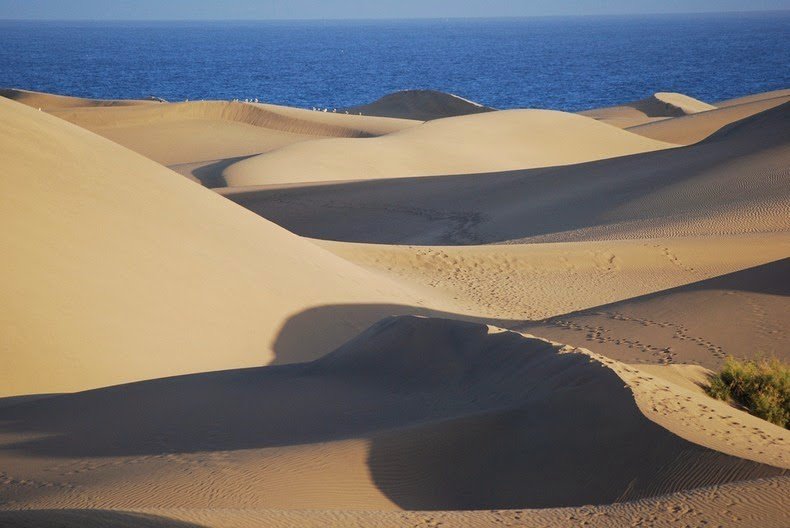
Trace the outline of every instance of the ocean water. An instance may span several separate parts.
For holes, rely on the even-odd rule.
[[[398,89],[423,88],[451,92],[496,108],[531,107],[577,110],[642,98],[656,91],[677,91],[711,102],[750,93],[790,87],[790,11],[756,14],[583,17],[508,19],[392,21],[153,22],[31,22],[0,21],[0,86],[102,98],[138,98],[153,95],[170,100],[257,98],[263,101],[302,107],[342,107],[369,102]]]

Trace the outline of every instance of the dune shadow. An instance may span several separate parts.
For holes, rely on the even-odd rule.
[[[392,316],[419,315],[491,325],[541,335],[540,328],[552,319],[537,322],[473,317],[405,305],[389,304],[361,304],[357,305],[330,305],[311,308],[287,318],[272,345],[277,358],[271,366],[195,374],[147,381],[70,394],[42,397],[35,395],[0,402],[0,432],[35,435],[5,448],[58,456],[111,456],[225,450],[284,446],[372,435],[384,428],[426,418],[419,406],[403,411],[401,394],[380,394],[380,411],[361,420],[353,414],[361,402],[372,403],[365,377],[350,379],[321,370],[321,355],[339,348],[372,324]],[[733,288],[782,296],[790,295],[790,258],[625,301],[631,303],[684,291]],[[567,318],[618,306],[614,304],[561,316]]]
[[[35,394],[16,396],[4,397],[0,398],[0,408],[8,407],[20,404],[57,396],[58,396],[64,393],[41,393],[39,394]]]
[[[731,290],[780,296],[790,296],[790,257],[704,280],[687,285],[635,298],[635,300],[652,298],[677,292],[711,290]]]
[[[782,475],[787,473],[781,469],[727,455],[684,440],[647,419],[634,404],[627,390],[618,399],[589,393],[567,402],[533,402],[517,409],[461,418],[376,436],[371,443],[367,461],[371,475],[378,488],[401,508],[409,510],[468,510],[544,508],[612,504],[724,483]]]
[[[421,402],[401,393],[380,393],[362,378],[347,378],[341,373],[325,371],[321,357],[303,355],[313,343],[330,352],[378,321],[392,316],[417,315],[452,318],[502,326],[510,321],[471,318],[404,305],[372,304],[368,305],[332,305],[307,310],[292,317],[285,323],[274,345],[278,360],[271,366],[210,372],[156,379],[46,398],[15,398],[12,405],[0,406],[0,432],[18,434],[28,438],[0,448],[40,455],[81,457],[125,456],[234,450],[285,446],[360,437],[399,422],[424,419],[425,411]],[[356,325],[332,336],[338,343],[327,344],[327,333],[320,331],[335,322],[354,320]],[[371,416],[369,408],[375,403],[381,411]],[[362,420],[355,413],[355,409],[366,409]]]
[[[550,343],[511,332],[492,332],[480,321],[409,317],[388,317],[329,354],[309,362],[206,373],[153,380],[23,402],[0,410],[0,431],[19,439],[0,448],[18,455],[65,458],[130,457],[198,453],[302,445],[353,439],[368,440],[367,466],[375,486],[401,508],[434,510],[545,507],[611,503],[707,485],[784,474],[783,470],[716,452],[678,438],[642,415],[619,376],[581,354],[558,354]],[[284,328],[279,347],[285,347],[319,319],[328,320],[362,311],[377,317],[416,309],[397,305],[328,306],[295,316]],[[337,496],[339,506],[352,502],[351,496]]]
[[[468,245],[525,240],[584,240],[594,233],[596,237],[621,238],[632,229],[646,229],[648,233],[672,232],[671,226],[694,218],[700,213],[699,204],[689,201],[664,201],[661,206],[647,207],[640,202],[688,184],[703,186],[724,206],[742,199],[734,189],[718,187],[709,174],[717,172],[730,179],[742,177],[743,167],[731,165],[749,155],[753,160],[751,172],[764,180],[749,183],[755,197],[749,200],[769,200],[778,192],[785,192],[775,182],[783,180],[781,159],[768,154],[764,163],[756,159],[759,154],[787,144],[786,131],[790,117],[790,102],[731,124],[695,145],[598,160],[573,165],[473,174],[455,174],[345,182],[296,184],[288,186],[249,188],[226,193],[225,197],[297,234],[313,238],[348,242],[429,245]]]
[[[341,345],[381,319],[392,316],[411,315],[445,318],[488,324],[501,327],[513,327],[523,322],[518,320],[477,317],[415,306],[383,303],[381,304],[356,304],[328,305],[310,308],[288,318],[281,328],[272,346],[275,358],[270,365],[281,365],[304,362],[316,359],[317,355],[309,350],[331,350]],[[340,325],[344,322],[354,321],[354,325],[346,327],[344,332],[340,332],[329,346],[327,345],[328,335],[320,330]]]
[[[303,184],[279,188],[251,188],[225,194],[227,198],[255,213],[299,235],[324,240],[361,243],[431,245],[477,245],[544,236],[601,225],[600,217],[608,210],[624,204],[638,194],[632,189],[610,193],[605,201],[590,201],[587,196],[600,190],[591,188],[590,182],[615,189],[613,173],[634,170],[649,162],[661,165],[670,161],[671,157],[662,158],[658,152],[618,158],[626,168],[610,169],[610,159],[566,167],[555,167],[484,173],[437,175],[335,183]],[[554,192],[549,196],[538,196],[533,190],[553,185],[559,178],[564,178],[563,186],[569,190],[589,188],[589,193]],[[644,159],[649,154],[660,156],[655,159]],[[596,171],[595,179],[587,176],[590,171]]]
[[[216,160],[201,166],[194,168],[188,172],[204,186],[210,188],[226,187],[227,183],[223,174],[223,171],[230,166],[240,161],[259,155],[257,152],[256,154],[244,155]],[[178,164],[181,165],[193,165],[191,164]]]

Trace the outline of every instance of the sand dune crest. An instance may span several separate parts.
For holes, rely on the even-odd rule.
[[[778,95],[774,97],[755,100],[682,116],[653,122],[628,128],[629,131],[654,139],[679,144],[691,144],[701,141],[722,128],[733,123],[790,101],[790,95]]]
[[[0,409],[1,460],[7,483],[0,491],[0,501],[22,500],[34,508],[75,508],[72,486],[80,487],[79,506],[93,508],[191,508],[205,500],[214,508],[331,509],[477,509],[569,506],[618,502],[749,479],[783,475],[783,469],[724,454],[678,437],[645,416],[637,404],[640,392],[649,390],[638,370],[586,351],[479,324],[431,318],[399,317],[381,321],[335,351],[312,363],[203,374],[151,381],[28,402]],[[52,486],[26,488],[23,482],[46,479]],[[671,393],[677,390],[670,381],[655,383]],[[727,427],[714,415],[713,426]],[[777,435],[767,426],[763,434]]]
[[[225,169],[224,174],[229,186],[241,186],[341,180],[356,180],[473,173],[568,164],[669,148],[673,145],[648,139],[574,114],[541,110],[509,110],[441,119],[399,132],[372,139],[334,139],[294,145],[236,163]],[[567,148],[569,140],[574,142],[574,149]]]
[[[437,177],[405,178],[324,185],[302,185],[289,188],[231,189],[223,191],[226,196],[299,234],[316,238],[342,241],[434,245],[471,245],[495,242],[543,242],[720,235],[782,231],[788,229],[790,148],[786,140],[790,108],[789,102],[728,125],[700,143],[685,148],[661,150],[574,165],[494,173]],[[506,114],[498,112],[450,119],[477,119]]]
[[[625,128],[662,120],[669,118],[688,115],[715,109],[716,107],[680,93],[664,92],[658,92],[653,95],[644,99],[617,106],[593,109],[580,112],[582,114],[618,127]]]
[[[159,102],[151,99],[129,100],[115,99],[107,100],[84,98],[68,96],[11,88],[2,88],[0,91],[0,97],[4,97],[44,111],[51,111],[69,108],[108,107],[142,105],[153,105]]]
[[[0,345],[4,362],[0,372],[0,395],[69,391],[182,373],[266,364],[274,358],[273,347],[286,320],[310,307],[349,303],[414,304],[415,298],[387,279],[379,278],[253,214],[145,158],[67,122],[0,97],[0,153],[6,168],[0,183],[0,219],[5,227],[0,235],[5,257],[0,265],[0,296],[7,300],[0,309]],[[298,348],[317,354],[328,351],[384,314],[372,312],[320,323],[327,326],[290,343],[291,351],[298,354]],[[280,350],[280,361],[287,361],[288,351]]]
[[[424,121],[448,117],[494,111],[494,109],[452,94],[429,90],[405,90],[386,95],[372,103],[350,107],[345,110],[351,113],[360,113],[364,115],[400,118],[412,119]]]

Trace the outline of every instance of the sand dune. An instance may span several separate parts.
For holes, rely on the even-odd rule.
[[[59,95],[41,92],[11,88],[0,88],[0,97],[4,97],[27,105],[32,107],[46,111],[70,108],[97,107],[107,107],[141,105],[150,105],[157,104],[158,101],[149,99],[143,100],[118,100],[120,99],[107,100],[83,98]]]
[[[428,318],[402,317],[383,320],[328,355],[311,363],[195,375],[145,382],[38,400],[0,409],[1,474],[0,503],[35,509],[61,508],[130,509],[146,508],[281,509],[474,509],[576,506],[626,501],[750,479],[784,475],[788,431],[758,420],[759,434],[735,435],[725,454],[703,444],[754,418],[661,378],[595,354],[479,324]],[[669,431],[701,406],[707,406],[709,420],[688,421],[686,434],[696,434],[701,441],[690,442]],[[659,392],[684,398],[685,406],[657,406]]]
[[[790,238],[787,234],[722,236],[721,237],[620,240],[534,244],[463,246],[396,246],[380,244],[363,244],[321,241],[321,246],[359,265],[406,283],[432,300],[443,299],[446,305],[454,303],[461,314],[496,319],[501,325],[508,321],[539,320],[673,288],[772,262],[790,255]],[[782,342],[775,342],[773,348],[782,347]],[[681,354],[676,360],[687,359]]]
[[[97,510],[83,509],[55,510],[0,510],[0,521],[12,526],[23,528],[39,528],[46,522],[57,522],[59,528],[80,528],[111,525],[127,528],[256,528],[262,526],[275,528],[299,526],[305,528],[324,528],[328,526],[363,528],[413,528],[419,526],[463,526],[473,528],[508,526],[560,528],[579,525],[591,528],[616,528],[645,525],[655,528],[673,528],[685,525],[713,526],[724,521],[728,528],[785,528],[790,509],[783,499],[790,491],[790,478],[779,477],[714,486],[653,498],[604,506],[587,506],[571,508],[524,510],[440,511],[421,512],[417,511],[273,510],[237,509],[232,510],[190,509]]]
[[[787,279],[790,268],[790,259],[785,258],[767,264],[659,292],[560,316],[519,328],[546,337],[593,348],[606,356],[629,362],[684,361],[717,368],[726,355],[745,358],[777,356],[785,361],[790,360],[790,339],[787,333],[786,315],[790,309],[790,290]]]
[[[667,92],[658,92],[651,96],[641,100],[612,107],[593,109],[581,112],[581,114],[609,124],[623,128],[634,126],[668,118],[693,114],[715,109],[716,107],[683,94]]]
[[[478,244],[504,241],[543,242],[635,238],[652,238],[782,231],[788,228],[790,215],[790,147],[787,136],[790,105],[786,103],[725,127],[700,143],[691,146],[562,167],[446,177],[407,178],[328,185],[306,185],[276,188],[223,189],[222,194],[296,233],[320,239],[361,242],[436,245]],[[452,119],[468,119],[502,115],[498,113]]]
[[[225,159],[257,154],[297,142],[324,137],[364,137],[387,133],[418,124],[411,121],[318,112],[280,107],[273,105],[217,101],[197,101],[193,102],[126,107],[72,108],[51,110],[52,114],[99,134],[164,165],[172,165]]]
[[[721,108],[770,99],[781,97],[785,97],[790,95],[790,89],[784,89],[748,95],[718,102],[714,103],[717,108]]]
[[[364,115],[412,119],[424,121],[455,116],[480,113],[493,111],[494,109],[452,94],[428,90],[405,90],[386,95],[372,103],[346,108],[349,113],[360,113]]]
[[[658,92],[651,97],[634,104],[635,107],[649,116],[673,116],[688,115],[714,109],[717,107],[682,94],[669,92]]]
[[[654,139],[679,144],[691,144],[702,140],[724,127],[737,121],[771,108],[775,107],[790,101],[790,94],[754,100],[711,110],[658,121],[628,128],[629,131]]]
[[[0,370],[0,395],[67,391],[182,373],[267,364],[274,356],[273,345],[286,319],[311,307],[341,303],[414,303],[415,298],[387,279],[370,274],[260,218],[155,163],[72,124],[6,99],[0,99],[0,151],[5,169],[0,196],[0,217],[5,227],[0,235],[4,256],[0,269],[0,295],[5,300],[0,315],[0,348],[3,352],[3,366]],[[372,311],[325,322],[306,330],[301,339],[278,351],[280,362],[304,349],[315,355],[328,351],[375,320],[392,312]]]
[[[391,178],[471,173],[568,164],[668,148],[673,145],[648,139],[573,114],[541,110],[510,110],[436,120],[396,133],[369,139],[333,139],[293,145],[230,165],[223,173],[229,186]],[[570,150],[567,142],[575,142]]]
[[[673,526],[784,527],[790,514],[790,432],[706,395],[702,388],[725,356],[790,358],[787,328],[790,263],[790,104],[786,90],[710,104],[666,92],[635,103],[576,114],[534,110],[491,112],[454,96],[422,91],[394,94],[357,110],[396,119],[233,102],[154,103],[143,101],[97,101],[6,89],[0,98],[0,216],[4,257],[0,274],[0,526],[250,527],[255,526]]]

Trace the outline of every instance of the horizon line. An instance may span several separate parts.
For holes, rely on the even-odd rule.
[[[0,22],[307,22],[336,21],[397,21],[438,20],[510,20],[544,18],[580,18],[613,17],[664,16],[695,15],[775,13],[790,13],[790,7],[781,9],[757,9],[714,11],[680,11],[666,12],[602,13],[567,14],[523,15],[479,16],[430,16],[384,17],[352,17],[280,18],[142,18],[138,19],[126,18],[7,18],[0,17]]]

